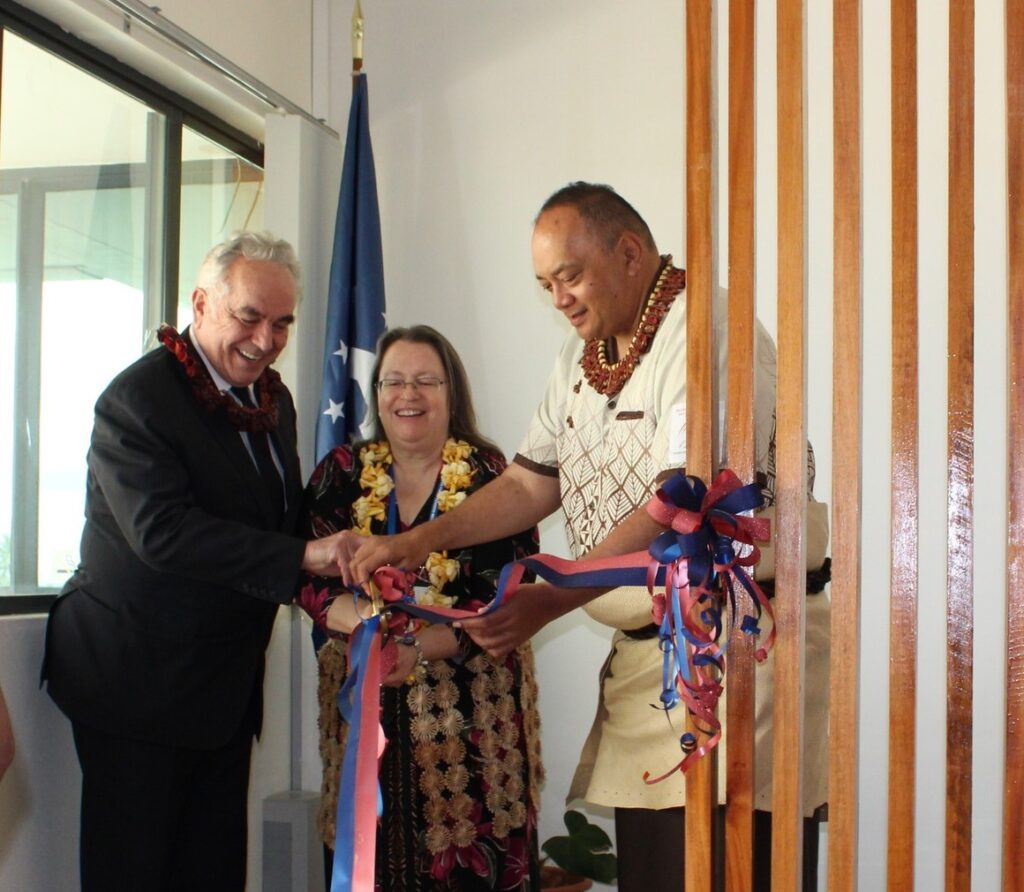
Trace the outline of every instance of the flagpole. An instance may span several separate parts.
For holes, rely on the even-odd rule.
[[[353,16],[353,92],[345,143],[325,320],[325,346],[322,394],[316,434],[316,459],[318,463],[334,448],[369,435],[371,423],[366,413],[372,400],[372,373],[376,344],[385,327],[384,274],[376,180],[370,136],[366,74],[362,71],[363,23],[361,5],[357,0]]]
[[[353,92],[355,92],[357,81],[362,68],[363,56],[364,21],[363,19],[360,0],[356,0],[352,18],[352,66]]]

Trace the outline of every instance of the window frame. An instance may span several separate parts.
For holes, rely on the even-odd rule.
[[[155,193],[157,211],[150,220],[158,235],[147,242],[147,290],[157,297],[146,311],[165,319],[175,319],[177,311],[179,276],[180,221],[182,178],[182,129],[187,127],[261,169],[265,166],[262,144],[195,103],[88,43],[68,33],[49,20],[9,0],[0,0],[0,66],[3,60],[3,34],[9,31],[136,99],[164,117],[163,139],[159,141],[157,151],[163,156],[164,176]],[[46,612],[59,593],[57,589],[38,587],[24,593],[0,593],[0,617]],[[24,520],[38,523],[38,495],[26,501],[15,492],[13,505],[26,505],[28,510],[16,508],[12,522],[17,525]],[[31,392],[20,393],[24,385],[31,391],[31,384],[16,376],[15,405],[31,396]],[[0,116],[4,112],[0,94]]]

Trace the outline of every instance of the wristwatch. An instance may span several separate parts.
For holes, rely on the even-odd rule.
[[[422,645],[418,637],[411,633],[407,633],[398,639],[398,643],[415,648],[417,658],[414,666],[412,670],[405,680],[406,684],[421,683],[425,680],[427,671],[427,661],[424,656]]]

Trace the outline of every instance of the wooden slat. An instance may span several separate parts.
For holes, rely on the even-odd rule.
[[[894,892],[914,887],[916,720],[916,689],[919,542],[918,289],[917,45],[917,0],[893,0],[891,5],[892,141],[892,287],[891,520],[889,708],[888,789],[888,888]]]
[[[712,290],[714,286],[713,252],[712,59],[712,0],[686,0],[686,135],[687,329],[687,432],[686,471],[709,482],[712,473],[714,404],[712,397],[712,357],[708,345],[712,343]],[[713,858],[712,808],[716,793],[715,788],[717,750],[697,762],[688,772],[686,782],[685,887],[688,892],[708,892],[712,888]]]
[[[947,638],[947,710],[945,876],[946,890],[962,890],[971,888],[972,766],[973,558],[974,371],[973,366],[974,311],[974,252],[973,248],[974,194],[974,0],[951,0],[949,24],[949,196],[948,274],[949,290],[948,341]]]
[[[778,334],[776,595],[774,605],[778,631],[774,659],[772,888],[777,892],[802,888],[802,785],[805,607],[805,510],[807,494],[806,465],[806,309],[804,123],[804,5],[802,0],[777,0],[778,145]]]
[[[1024,719],[1024,0],[1006,0],[1007,58],[1008,206],[1008,367],[1008,524],[1006,726],[1003,832],[1003,888],[1015,890],[1024,889]]]
[[[729,220],[728,251],[729,321],[728,336],[727,465],[746,483],[754,478],[755,437],[753,399],[755,217],[754,210],[754,59],[754,0],[733,0],[729,8]],[[754,638],[749,635],[733,635],[727,657],[727,710],[726,792],[727,796],[725,886],[729,892],[749,892],[752,886],[754,751]],[[750,610],[750,598],[742,591],[737,605],[742,614]]]
[[[828,862],[828,888],[837,892],[851,892],[857,888],[857,821],[859,673],[841,669],[860,665],[860,570],[862,386],[862,278],[860,110],[861,92],[860,55],[860,0],[835,0],[833,12],[834,228],[832,537],[830,747]]]

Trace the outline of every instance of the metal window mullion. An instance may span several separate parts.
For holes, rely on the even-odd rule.
[[[150,346],[149,337],[163,320],[174,324],[177,299],[180,211],[181,156],[181,116],[167,116],[151,111],[147,118],[147,152],[145,186],[144,275],[145,290],[142,340],[144,347]]]
[[[12,524],[11,580],[14,591],[36,589],[38,585],[39,481],[39,435],[41,376],[42,313],[45,231],[45,190],[26,180],[19,191],[17,238],[15,353],[13,480],[13,512],[18,521]]]
[[[164,252],[164,243],[160,235],[164,217],[166,196],[162,181],[166,147],[164,118],[160,113],[150,110],[146,117],[146,146],[143,247],[143,321],[142,340],[143,350],[148,347],[150,334],[159,324],[163,317],[163,296],[164,276],[167,258]]]
[[[183,119],[180,113],[174,112],[166,115],[163,183],[164,195],[164,208],[162,236],[164,263],[163,300],[163,318],[172,324],[176,324],[179,282],[180,240],[182,189],[182,135]]]

